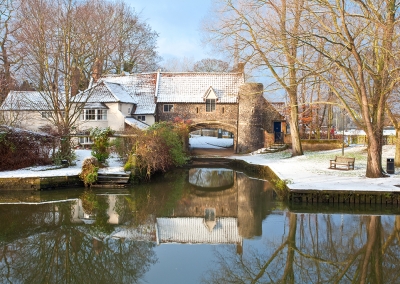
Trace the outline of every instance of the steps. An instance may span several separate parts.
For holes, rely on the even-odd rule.
[[[267,148],[263,148],[256,151],[251,154],[260,154],[273,153],[285,150],[288,148],[288,145],[284,144],[273,144]]]
[[[97,183],[91,186],[98,187],[124,187],[128,184],[130,176],[130,172],[107,173],[103,173],[99,172],[98,174],[98,178]]]

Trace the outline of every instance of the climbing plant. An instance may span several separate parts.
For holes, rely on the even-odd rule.
[[[91,152],[94,157],[96,157],[100,164],[101,163],[105,163],[106,161],[109,157],[109,153],[108,149],[110,145],[110,138],[115,132],[109,127],[103,129],[96,127],[90,131],[90,137],[91,137],[93,141],[92,152]]]

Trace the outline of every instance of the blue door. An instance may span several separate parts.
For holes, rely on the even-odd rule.
[[[280,121],[278,122],[274,122],[274,142],[277,143],[283,143],[284,139],[283,141],[283,133],[281,127],[281,123]]]

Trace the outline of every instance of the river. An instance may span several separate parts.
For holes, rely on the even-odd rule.
[[[84,189],[65,189],[37,192],[0,192],[0,283],[400,283],[400,220],[397,207],[374,205],[369,206],[309,205],[292,205],[276,200],[271,184],[267,181],[251,178],[240,172],[222,168],[196,168],[189,170],[179,170],[154,179],[151,183],[136,185],[126,189],[84,191]]]

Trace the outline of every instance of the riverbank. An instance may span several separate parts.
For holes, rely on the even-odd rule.
[[[329,160],[342,155],[341,149],[313,152],[305,152],[303,156],[291,157],[291,150],[268,154],[253,154],[228,157],[232,159],[242,160],[250,164],[262,165],[267,166],[282,180],[287,180],[287,187],[291,190],[302,191],[336,191],[363,192],[367,191],[386,192],[400,192],[400,170],[396,168],[394,173],[385,178],[370,179],[365,176],[367,161],[366,147],[356,145],[345,148],[345,156],[351,157],[355,157],[355,170],[339,170],[329,169]],[[395,145],[388,145],[383,147],[383,155],[382,159],[385,169],[387,158],[394,158],[395,150]]]
[[[32,167],[11,171],[0,171],[0,190],[30,190],[34,191],[46,189],[53,189],[59,187],[69,187],[84,186],[82,181],[80,180],[79,175],[81,171],[83,160],[91,155],[91,150],[75,150],[76,157],[75,164],[66,168],[62,168],[53,166],[42,166]],[[99,169],[99,173],[123,173],[123,163],[116,155],[112,155],[108,161],[108,166],[103,168]]]
[[[372,179],[365,177],[367,161],[366,146],[350,146],[345,149],[345,156],[355,157],[355,169],[348,171],[329,169],[329,160],[337,156],[341,156],[341,149],[313,152],[306,151],[303,156],[291,157],[290,150],[275,153],[263,154],[257,152],[245,155],[232,155],[224,158],[232,160],[239,160],[244,161],[249,164],[266,166],[281,180],[286,181],[288,187],[291,191],[302,192],[326,191],[349,192],[361,192],[400,193],[400,169],[395,169],[395,173],[386,178]],[[34,167],[13,171],[6,171],[0,172],[0,189],[5,189],[1,185],[6,180],[12,178],[18,180],[31,178],[34,179],[50,180],[59,177],[63,180],[67,180],[78,176],[81,170],[81,166],[84,159],[90,155],[90,150],[76,150],[77,159],[76,164],[67,168],[53,169],[50,167]],[[225,149],[230,144],[231,139],[220,139],[213,137],[196,137],[190,141],[193,149],[206,147],[212,149]],[[114,155],[109,161],[109,166],[100,170],[100,172],[119,172],[123,171],[122,162]],[[391,145],[383,146],[383,164],[386,168],[386,158],[394,158],[395,150],[395,146]],[[38,190],[35,186],[31,188]]]

